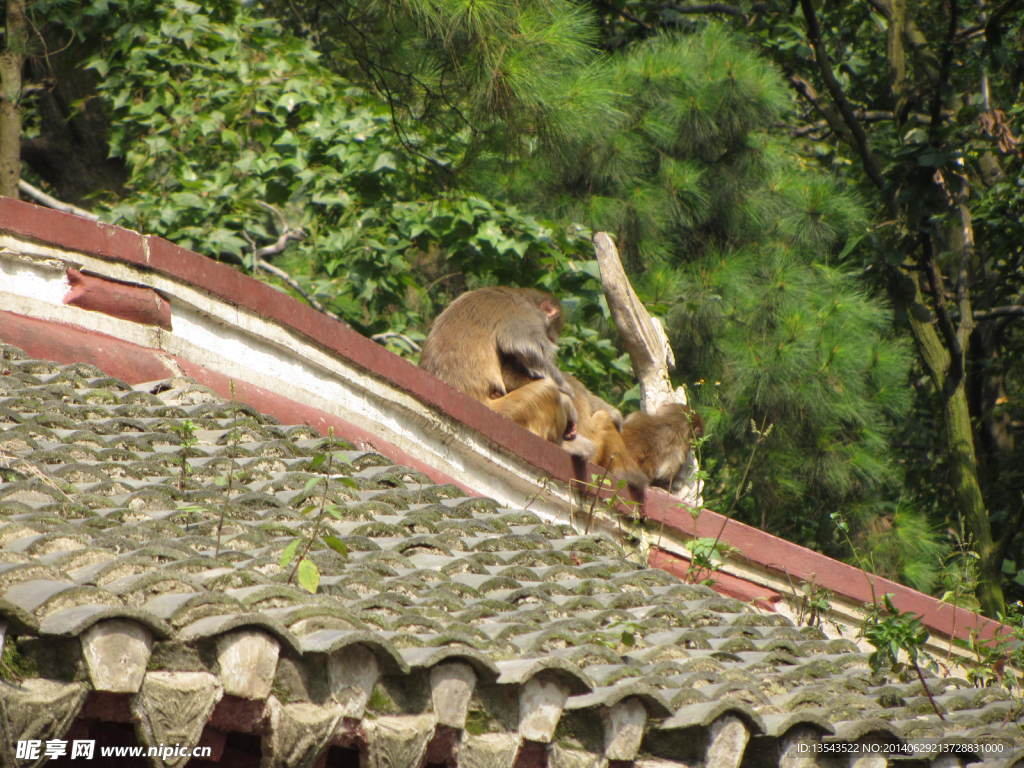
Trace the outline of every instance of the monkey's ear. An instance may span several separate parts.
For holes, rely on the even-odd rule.
[[[556,302],[549,299],[545,299],[540,302],[539,308],[544,312],[546,317],[550,320],[557,317],[561,314],[561,309]]]

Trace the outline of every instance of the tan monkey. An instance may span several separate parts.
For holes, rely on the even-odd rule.
[[[649,482],[625,445],[620,430],[623,420],[619,410],[588,390],[584,384],[570,374],[562,372],[563,377],[569,386],[578,421],[578,437],[574,446],[563,446],[568,450],[608,469],[613,476],[621,478],[637,488],[644,488]],[[512,361],[506,360],[503,364],[503,380],[507,390],[512,391],[530,382],[526,372]]]
[[[630,414],[623,423],[622,437],[627,449],[651,484],[671,490],[673,480],[687,461],[693,442],[703,435],[704,425],[698,413],[688,406],[677,403],[665,403],[653,414],[638,412]]]
[[[552,295],[534,289],[503,287],[487,287],[463,293],[435,319],[422,349],[420,365],[438,378],[550,441],[575,440],[577,419],[570,388],[555,363],[558,336],[563,323],[561,305]],[[521,385],[510,391],[503,378],[503,366],[521,371]]]

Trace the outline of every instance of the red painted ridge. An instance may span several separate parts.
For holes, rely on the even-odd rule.
[[[67,274],[69,289],[64,299],[65,304],[105,314],[137,323],[157,326],[171,331],[171,311],[169,302],[152,288],[82,273],[79,269],[69,268]]]
[[[713,581],[712,587],[717,592],[774,612],[775,606],[782,598],[780,593],[747,580],[721,571],[708,573],[706,577]],[[688,580],[693,567],[690,559],[653,546],[648,555],[648,565],[668,572],[684,580]]]
[[[689,536],[701,538],[715,538],[735,549],[739,558],[765,569],[779,573],[795,583],[811,583],[856,602],[871,603],[881,599],[884,594],[893,594],[893,605],[899,610],[920,615],[926,625],[947,635],[967,640],[973,632],[985,640],[1006,629],[997,622],[967,610],[953,606],[894,581],[874,575],[763,531],[706,509],[694,519],[689,510],[680,508],[678,499],[656,490],[648,493],[644,512],[647,518],[655,523],[662,523]]]
[[[25,238],[157,271],[300,332],[316,343],[482,433],[498,446],[529,459],[534,466],[561,480],[590,478],[572,458],[558,447],[531,434],[352,330],[269,286],[223,265],[154,236],[149,236],[7,198],[0,198],[0,229]],[[974,629],[983,637],[991,637],[1001,625],[964,609],[956,608],[904,586],[853,567],[706,510],[696,520],[673,498],[657,490],[646,494],[645,514],[653,521],[661,522],[688,536],[716,536],[739,551],[744,559],[797,581],[811,582],[852,600],[866,602],[890,592],[898,609],[920,614],[928,626],[965,640]]]

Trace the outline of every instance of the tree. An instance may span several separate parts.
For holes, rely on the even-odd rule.
[[[22,70],[27,44],[27,29],[24,0],[9,0],[6,4],[6,24],[3,42],[3,49],[0,53],[0,196],[18,197],[18,184],[21,174],[20,148],[22,131],[21,106],[23,84],[22,79]]]
[[[800,159],[795,144],[777,134],[789,101],[780,74],[723,27],[708,26],[695,35],[659,35],[626,48],[605,65],[610,88],[620,96],[603,119],[563,142],[556,153],[542,153],[515,171],[513,189],[537,206],[544,200],[564,217],[614,232],[645,296],[666,311],[682,378],[693,385],[713,435],[703,454],[722,511],[734,507],[743,520],[838,555],[850,554],[829,512],[840,514],[858,536],[866,536],[870,522],[882,516],[898,524],[914,514],[906,508],[897,519],[902,477],[890,445],[895,423],[908,412],[909,349],[890,333],[891,312],[835,261],[862,240],[866,222],[858,202]],[[918,569],[918,586],[928,587],[936,569]],[[934,560],[937,547],[931,545],[915,555]],[[906,568],[916,557],[905,557],[893,575]]]
[[[761,44],[780,65],[799,100],[798,136],[810,139],[809,152],[841,175],[855,179],[874,207],[876,221],[865,247],[851,253],[888,293],[917,347],[919,364],[930,382],[920,394],[929,403],[931,436],[920,442],[941,442],[952,504],[946,523],[955,529],[962,523],[979,558],[978,598],[985,612],[995,616],[1005,604],[1002,582],[1004,562],[1015,570],[1024,559],[1022,472],[1024,460],[1017,435],[1024,415],[1019,397],[1022,305],[1022,236],[1021,149],[1014,121],[1020,117],[1022,13],[1018,3],[904,2],[885,0],[820,5],[802,0],[793,4],[779,2],[667,6],[659,2],[613,2],[605,5],[606,42],[613,47],[674,28],[699,29],[711,14],[729,20]],[[950,505],[943,492],[923,487],[918,492],[937,507]],[[935,488],[934,471],[915,473]],[[912,462],[927,461],[923,450]]]

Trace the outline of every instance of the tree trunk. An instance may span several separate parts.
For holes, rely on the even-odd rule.
[[[20,103],[22,88],[22,68],[27,42],[24,0],[7,0],[5,46],[0,55],[0,196],[18,198],[18,182],[20,178],[20,165],[21,118]]]
[[[942,401],[946,446],[952,473],[951,481],[959,514],[965,522],[972,539],[971,545],[979,557],[977,596],[984,613],[992,617],[1005,610],[1005,601],[1001,584],[1001,557],[993,538],[989,516],[981,488],[965,379],[962,375],[954,387],[950,387],[951,353],[943,343],[933,322],[922,318],[923,313],[914,310],[925,307],[917,274],[911,274],[915,290],[914,301],[919,307],[911,307],[908,315],[913,333],[928,372]]]

